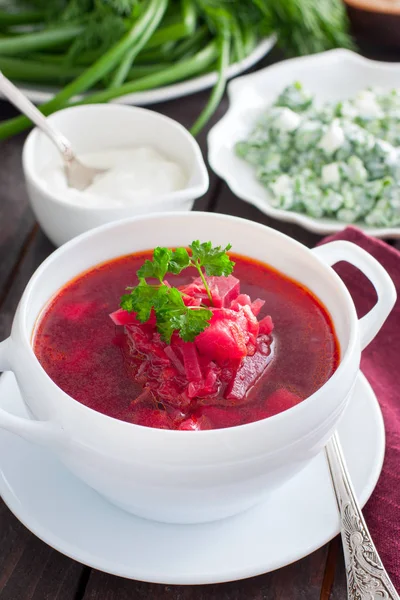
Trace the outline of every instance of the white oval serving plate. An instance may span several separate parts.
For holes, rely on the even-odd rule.
[[[242,579],[277,569],[302,558],[332,539],[339,532],[339,517],[326,459],[323,452],[314,458],[308,466],[259,505],[234,517],[210,523],[194,525],[171,525],[137,518],[115,507],[71,474],[50,451],[28,442],[0,429],[0,492],[4,501],[19,520],[37,536],[55,549],[80,562],[105,572],[132,579],[165,584],[207,584]],[[360,373],[357,379],[353,397],[338,427],[338,431],[354,486],[361,505],[365,504],[374,489],[382,468],[385,445],[384,425],[378,402],[366,378]],[[28,416],[13,374],[7,373],[0,377],[0,407],[20,416]]]
[[[312,232],[324,235],[334,233],[344,229],[347,225],[335,219],[326,218],[316,219],[303,214],[275,208],[270,205],[267,190],[256,179],[253,167],[235,155],[234,148],[236,142],[247,137],[256,120],[275,100],[284,87],[296,81],[300,82],[315,95],[317,102],[338,101],[354,95],[358,90],[371,86],[377,86],[385,89],[400,88],[400,63],[385,63],[366,59],[355,53],[344,49],[338,49],[314,55],[287,60],[250,74],[237,78],[228,85],[229,109],[222,119],[213,127],[208,136],[208,158],[210,166],[218,176],[225,180],[235,195],[258,208],[262,212],[278,220],[295,223]],[[356,225],[372,236],[383,238],[400,238],[400,227],[386,228],[373,228],[357,223]]]
[[[171,85],[162,87],[147,91],[133,93],[122,96],[111,101],[116,103],[140,106],[148,105],[162,102],[186,96],[212,87],[217,82],[217,72],[213,72],[200,76]],[[241,61],[231,64],[227,70],[226,74],[229,79],[245,71],[253,66],[265,56],[272,48],[276,41],[276,36],[270,36],[259,43],[253,51],[245,58]],[[60,88],[44,86],[33,86],[21,83],[18,87],[31,101],[39,104],[49,101]],[[73,100],[79,100],[80,95]]]

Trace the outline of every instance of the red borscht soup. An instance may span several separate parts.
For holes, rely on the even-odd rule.
[[[168,274],[166,286],[178,288],[183,299],[182,308],[193,310],[208,307],[210,317],[206,328],[190,341],[184,341],[175,330],[167,343],[160,335],[152,312],[146,322],[139,322],[135,313],[117,308],[127,285],[137,286],[136,272],[153,253],[144,252],[112,260],[82,274],[62,288],[45,310],[36,328],[33,343],[36,356],[47,373],[59,387],[79,402],[110,417],[149,427],[184,430],[214,429],[240,425],[269,417],[296,405],[320,388],[336,370],[339,359],[339,347],[331,320],[325,308],[309,290],[265,264],[231,253],[230,257],[235,263],[233,274],[223,277],[207,277],[208,293],[196,270],[190,267],[178,275]],[[182,323],[181,318],[172,313],[172,318]]]

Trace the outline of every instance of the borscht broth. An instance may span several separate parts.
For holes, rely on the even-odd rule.
[[[235,264],[233,273],[227,277],[207,277],[212,299],[208,298],[197,272],[191,266],[178,275],[167,274],[167,285],[180,289],[185,306],[195,310],[206,307],[213,312],[206,329],[190,341],[183,341],[175,331],[168,343],[160,337],[152,314],[146,323],[138,323],[134,314],[118,309],[119,301],[127,287],[138,284],[136,272],[153,254],[149,251],[121,257],[102,264],[80,275],[62,288],[44,310],[34,333],[33,344],[35,354],[46,372],[59,387],[77,401],[110,417],[150,427],[189,430],[224,428],[260,420],[286,410],[305,399],[321,387],[336,370],[339,360],[339,347],[331,319],[325,308],[309,290],[265,264],[233,253],[228,254]]]

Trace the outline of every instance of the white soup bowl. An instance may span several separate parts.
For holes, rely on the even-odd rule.
[[[300,471],[322,448],[334,431],[351,397],[359,368],[361,351],[376,335],[393,307],[396,296],[394,285],[383,267],[365,251],[348,242],[336,241],[313,250],[274,230],[253,222],[223,215],[185,212],[172,214],[160,214],[112,223],[88,232],[59,248],[38,268],[25,289],[14,319],[11,336],[0,345],[0,369],[13,371],[33,420],[21,418],[0,410],[0,426],[31,441],[43,444],[50,448],[73,473],[113,503],[139,516],[164,522],[195,523],[217,520],[241,512],[263,500],[267,494]],[[340,345],[341,357],[338,369],[322,387],[300,404],[276,416],[241,426],[207,431],[173,431],[149,428],[116,420],[84,406],[62,391],[49,377],[39,363],[32,349],[32,337],[37,321],[46,305],[62,286],[85,270],[110,259],[157,246],[186,246],[194,239],[209,240],[218,245],[232,243],[235,252],[265,262],[309,288],[323,303],[331,315]],[[376,289],[378,302],[367,315],[358,320],[349,291],[330,265],[342,260],[352,263],[364,273]]]

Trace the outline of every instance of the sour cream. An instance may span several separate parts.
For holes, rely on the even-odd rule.
[[[55,159],[42,170],[41,175],[51,193],[58,192],[65,202],[95,207],[109,207],[133,205],[187,187],[187,177],[182,166],[168,159],[152,147],[139,147],[135,148],[113,149],[100,152],[83,153],[78,156],[84,165],[108,169],[104,174],[98,175],[90,186],[84,192],[68,187],[62,165],[59,159]]]

